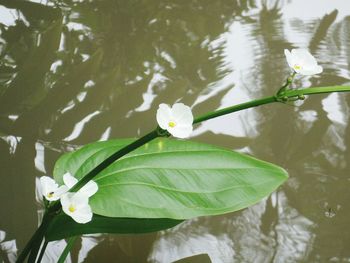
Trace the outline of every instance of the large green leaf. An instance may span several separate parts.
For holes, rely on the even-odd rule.
[[[255,203],[272,192],[287,179],[286,171],[275,165],[229,150],[210,145],[200,143],[162,138],[151,142],[132,152],[115,162],[99,174],[93,179],[99,184],[99,191],[91,198],[90,203],[95,214],[111,217],[186,219],[201,216],[222,214],[239,210]],[[99,142],[88,145],[59,159],[54,170],[54,176],[57,181],[62,183],[62,175],[68,171],[76,177],[81,178],[98,164],[117,150],[131,142],[133,140],[110,140],[112,141]]]
[[[163,219],[149,219],[127,218],[118,218],[106,217],[98,215],[94,215],[91,222],[84,224],[78,224],[73,219],[62,213],[54,217],[54,218],[46,232],[46,237],[48,241],[57,240],[69,237],[79,235],[97,233],[106,233],[129,234],[136,234],[153,232],[170,228],[182,222],[181,220]]]

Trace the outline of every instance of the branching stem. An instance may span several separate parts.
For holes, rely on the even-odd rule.
[[[287,80],[286,84],[281,87],[275,96],[266,97],[225,108],[214,111],[195,118],[193,125],[204,121],[222,116],[246,109],[255,107],[276,102],[285,102],[305,99],[304,95],[310,95],[335,92],[350,92],[350,86],[342,86],[324,87],[301,89],[288,89],[293,79],[295,74],[292,74]],[[77,191],[102,171],[117,160],[125,155],[149,142],[158,137],[168,136],[167,132],[157,127],[157,128],[144,136],[138,139],[114,153],[98,165],[79,181],[70,191],[75,192]],[[39,243],[40,244],[45,234],[45,232],[50,220],[44,218],[42,225],[36,231],[18,258],[17,262],[19,263],[24,262],[25,259],[33,248],[35,255]],[[61,209],[61,205],[57,200],[49,207],[48,212],[50,218],[56,214]]]

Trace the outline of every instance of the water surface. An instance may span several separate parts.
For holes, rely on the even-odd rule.
[[[35,1],[0,0],[0,137],[0,163],[2,171],[0,189],[0,232],[1,257],[6,261],[15,240],[20,251],[37,226],[41,211],[35,196],[35,178],[52,173],[55,162],[61,154],[72,150],[75,146],[112,138],[136,137],[146,133],[155,126],[155,113],[160,103],[171,104],[178,101],[191,105],[195,115],[252,99],[272,95],[284,81],[289,71],[283,53],[284,48],[309,48],[324,68],[324,73],[318,76],[298,78],[295,85],[305,87],[347,84],[350,78],[350,5],[345,0],[293,0],[287,1],[239,0],[135,1],[108,0],[73,1],[69,0]],[[167,231],[143,235],[98,235],[80,238],[68,262],[315,262],[350,262],[349,197],[350,139],[349,110],[350,96],[344,94],[314,95],[298,105],[268,105],[212,120],[196,126],[192,139],[222,146],[243,152],[284,167],[290,174],[289,180],[272,195],[251,208],[221,216],[195,218]],[[44,262],[55,262],[66,241],[50,243]]]

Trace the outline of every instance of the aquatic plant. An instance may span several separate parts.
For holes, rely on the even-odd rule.
[[[41,224],[18,258],[18,262],[23,262],[29,254],[29,262],[40,262],[48,242],[69,237],[69,241],[59,261],[63,262],[71,249],[76,236],[84,234],[99,233],[144,233],[170,228],[190,218],[223,214],[236,211],[251,206],[270,194],[286,180],[289,175],[283,168],[228,149],[187,140],[170,139],[171,136],[183,139],[189,137],[195,124],[246,109],[272,103],[286,103],[305,99],[307,95],[335,92],[350,92],[350,86],[339,86],[302,88],[292,89],[291,85],[296,74],[305,75],[319,74],[323,71],[313,56],[305,50],[285,51],[288,63],[292,70],[285,83],[271,96],[251,101],[210,112],[193,119],[191,108],[181,103],[176,103],[171,107],[165,104],[160,104],[156,118],[159,126],[139,139],[118,139],[92,143],[84,146],[76,151],[64,154],[56,163],[53,173],[54,180],[48,177],[41,177],[42,191],[45,200],[45,213]]]

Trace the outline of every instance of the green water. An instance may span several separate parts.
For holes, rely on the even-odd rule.
[[[160,103],[170,104],[179,101],[192,106],[195,115],[252,99],[273,94],[284,81],[289,71],[282,50],[300,47],[309,49],[324,68],[323,74],[310,78],[297,78],[296,85],[305,87],[349,84],[350,74],[350,4],[345,0],[293,0],[287,1],[239,0],[163,0],[145,1],[139,0],[35,1],[0,0],[0,137],[0,164],[1,170],[0,197],[0,230],[6,232],[6,241],[14,240],[21,251],[37,226],[40,207],[35,200],[35,178],[52,173],[55,162],[61,154],[89,142],[111,138],[137,137],[151,130],[155,124],[155,113]],[[105,235],[85,237],[78,241],[71,256],[72,262],[81,262],[88,251],[84,262],[222,262],[350,262],[350,172],[350,110],[350,94],[314,95],[296,106],[277,104],[264,106],[212,120],[196,126],[192,139],[234,149],[282,166],[289,172],[290,178],[277,192],[253,207],[239,212],[220,216],[193,219],[167,231],[144,235]],[[55,262],[65,244],[61,241],[50,245],[43,262]],[[6,252],[0,250],[0,258],[7,260]]]

